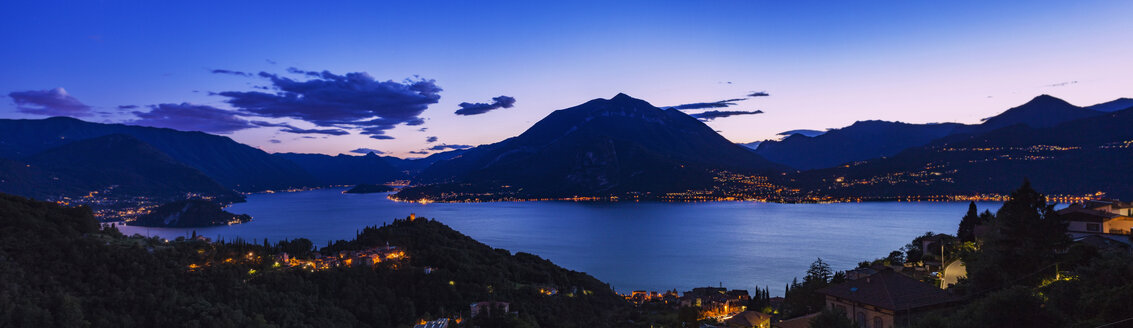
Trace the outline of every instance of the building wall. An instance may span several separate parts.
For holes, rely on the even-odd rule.
[[[1107,221],[1104,226],[1104,233],[1111,233],[1130,234],[1130,230],[1133,229],[1133,218],[1125,217],[1120,217]],[[1115,230],[1119,231],[1121,232],[1115,232]]]
[[[827,307],[831,309],[843,309],[850,320],[857,322],[857,317],[858,311],[865,315],[865,322],[858,322],[860,328],[875,328],[874,321],[875,318],[882,318],[882,328],[894,328],[894,312],[890,310],[878,308],[873,306],[836,298],[832,296],[826,296]]]
[[[1069,221],[1067,227],[1067,231],[1076,232],[1086,232],[1099,233],[1104,232],[1100,230],[1098,231],[1090,231],[1086,228],[1088,224],[1098,224],[1099,229],[1104,228],[1102,223],[1094,222],[1073,221]]]

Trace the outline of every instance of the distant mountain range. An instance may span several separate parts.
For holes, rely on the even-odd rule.
[[[780,140],[768,140],[760,143],[755,152],[772,161],[786,165],[801,171],[831,167],[849,163],[894,155],[904,150],[924,145],[941,138],[954,135],[978,135],[1014,125],[1021,125],[1038,128],[1051,127],[1061,123],[1095,116],[1133,106],[1133,100],[1125,98],[1088,107],[1079,107],[1048,95],[1041,95],[1020,106],[1012,108],[998,115],[985,119],[982,124],[972,125],[949,123],[912,124],[899,122],[877,121],[859,121],[850,126],[832,130],[814,137],[795,134]]]
[[[555,111],[516,137],[466,150],[444,152],[413,160],[370,154],[361,156],[283,153],[272,155],[221,136],[159,128],[85,122],[61,117],[38,120],[0,120],[0,191],[36,198],[78,197],[111,189],[117,196],[142,196],[171,201],[199,195],[232,202],[243,198],[237,192],[334,185],[383,184],[399,179],[413,182],[394,196],[406,200],[481,200],[624,196],[642,198],[710,190],[707,195],[732,195],[736,185],[746,193],[787,190],[793,194],[771,195],[783,200],[798,195],[874,198],[1007,192],[1026,176],[1037,186],[1055,193],[1078,194],[1105,191],[1124,197],[1133,197],[1123,172],[1133,172],[1129,150],[1133,141],[1133,99],[1126,98],[1082,108],[1045,94],[975,125],[952,123],[918,124],[864,120],[847,127],[825,131],[788,131],[785,138],[741,145],[728,141],[702,122],[676,109],[660,109],[642,100],[620,94],[610,99],[595,99],[574,107]]]
[[[497,143],[473,148],[452,159],[437,162],[423,171],[415,181],[419,186],[404,189],[396,196],[405,199],[434,198],[442,193],[453,193],[470,197],[504,197],[511,195],[528,198],[535,197],[602,196],[632,193],[655,193],[680,192],[695,188],[702,188],[712,184],[712,170],[732,170],[746,172],[777,172],[783,168],[724,138],[700,121],[676,109],[660,109],[642,100],[621,94],[609,99],[595,99],[578,106],[553,112],[520,135]]]
[[[196,169],[228,188],[243,191],[254,191],[316,185],[316,179],[294,163],[224,137],[198,132],[186,132],[169,129],[115,124],[92,123],[65,117],[54,117],[40,120],[20,120],[0,119],[0,158],[23,159],[48,149],[81,140],[114,134],[128,135],[157,149],[179,162]]]
[[[78,141],[51,148],[18,160],[0,159],[3,168],[0,172],[0,191],[39,198],[67,196],[72,198],[84,196],[93,191],[108,192],[124,197],[141,196],[170,200],[185,197],[187,193],[216,197],[230,201],[244,198],[210,178],[198,170],[178,162],[148,144],[127,135],[112,134]]]
[[[790,176],[787,182],[815,193],[840,197],[860,197],[879,198],[909,196],[952,195],[970,195],[984,193],[1007,194],[1024,179],[1030,179],[1035,187],[1053,194],[1086,195],[1105,190],[1111,198],[1133,199],[1133,186],[1128,173],[1133,171],[1133,107],[1044,127],[1035,127],[1022,124],[1012,125],[982,134],[967,134],[948,136],[924,146],[911,148],[891,157],[868,160],[850,165],[804,172]]]
[[[379,184],[400,179],[407,179],[408,175],[387,162],[388,161],[383,158],[371,152],[363,156],[338,155],[332,156],[321,154],[277,153],[275,156],[291,161],[315,177],[320,185],[344,185],[367,184]]]

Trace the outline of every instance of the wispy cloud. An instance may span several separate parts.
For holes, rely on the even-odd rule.
[[[723,118],[732,116],[761,114],[764,112],[760,110],[750,111],[723,111],[713,110],[700,113],[693,114],[689,115],[702,121],[711,121],[718,118]]]
[[[150,105],[151,110],[147,112],[136,111],[132,112],[138,119],[125,122],[130,124],[177,129],[185,131],[198,131],[224,134],[259,126],[240,117],[234,112],[205,105],[198,105],[189,103],[173,104],[167,104]]]
[[[385,153],[386,152],[380,150],[369,148],[358,148],[350,151],[351,153],[364,154],[372,153],[380,155]]]

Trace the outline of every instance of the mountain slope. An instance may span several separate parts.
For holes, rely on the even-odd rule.
[[[1129,108],[1133,108],[1133,98],[1120,98],[1115,100],[1086,107],[1084,108],[1091,110],[1102,112],[1113,112]]]
[[[1058,98],[1044,94],[1036,97],[1024,104],[1010,109],[1002,113],[987,119],[973,131],[977,133],[988,132],[1008,126],[1020,124],[1036,128],[1052,127],[1061,123],[1098,115],[1102,113],[1097,111],[1076,106]]]
[[[44,151],[21,160],[7,160],[8,168],[0,171],[0,191],[37,198],[64,196],[81,197],[92,191],[100,191],[114,186],[112,193],[116,196],[140,196],[158,199],[174,199],[192,193],[213,196],[228,200],[242,198],[238,194],[214,181],[199,171],[178,162],[148,144],[129,136],[117,134],[103,136],[74,142]]]
[[[1133,180],[1126,173],[1133,170],[1133,118],[1133,108],[1063,123],[1052,127],[1038,128],[1021,125],[1013,125],[980,135],[958,135],[939,140],[928,145],[907,150],[893,157],[868,161],[848,166],[805,172],[789,177],[796,186],[821,194],[841,197],[893,198],[906,196],[969,195],[984,193],[1007,194],[1026,177],[1036,186],[1052,194],[1071,195],[1084,195],[1102,191],[1120,199],[1133,198]]]
[[[415,183],[435,185],[402,190],[397,196],[408,199],[425,198],[444,192],[506,194],[527,198],[538,197],[600,196],[627,193],[652,193],[675,192],[704,187],[712,183],[712,170],[731,170],[747,172],[771,172],[783,168],[725,139],[703,123],[675,109],[663,110],[621,93],[611,99],[596,99],[578,106],[553,112],[520,135],[497,143],[478,147],[450,160],[437,162],[422,173]]]
[[[769,140],[761,143],[755,151],[769,160],[801,170],[806,170],[830,167],[845,163],[893,155],[907,148],[924,145],[936,139],[949,135],[963,125],[955,123],[931,124],[911,124],[899,122],[875,121],[859,121],[847,127],[831,130],[823,134],[813,137],[800,134],[793,134],[779,141]]]
[[[404,173],[388,163],[382,158],[371,152],[363,156],[338,155],[333,156],[318,154],[283,153],[273,155],[291,161],[313,176],[323,185],[379,184],[407,177]]]
[[[0,119],[0,158],[21,159],[51,148],[75,141],[113,134],[124,134],[145,142],[176,160],[200,171],[229,188],[245,191],[252,191],[310,185],[316,184],[315,179],[293,163],[224,137],[198,132],[186,132],[169,129],[113,124],[92,123],[65,117],[55,117],[41,120],[20,120]]]

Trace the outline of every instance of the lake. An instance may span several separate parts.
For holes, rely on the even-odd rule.
[[[968,203],[892,202],[815,204],[789,204],[746,202],[671,203],[663,202],[556,202],[435,203],[425,204],[388,201],[385,194],[342,194],[343,189],[322,189],[302,192],[248,195],[246,203],[234,204],[227,211],[252,215],[253,221],[239,225],[188,229],[120,227],[124,233],[162,236],[170,239],[191,234],[192,229],[209,238],[231,240],[238,237],[248,240],[308,238],[320,247],[331,240],[350,239],[364,226],[377,225],[414,213],[419,217],[433,218],[492,247],[536,254],[566,268],[586,272],[610,284],[621,293],[636,290],[689,290],[694,287],[717,286],[739,289],[768,286],[774,295],[781,295],[785,284],[802,275],[816,258],[821,258],[838,270],[852,269],[860,261],[883,257],[928,231],[954,234]],[[979,210],[997,210],[999,203],[979,203]]]

